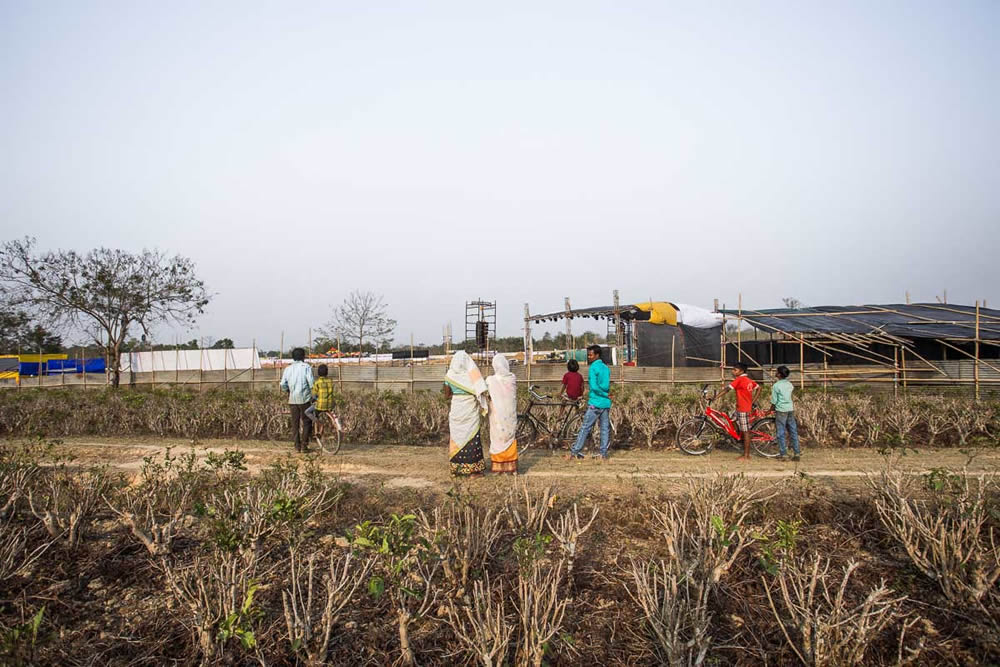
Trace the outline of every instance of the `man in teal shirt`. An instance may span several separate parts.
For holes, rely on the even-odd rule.
[[[582,426],[575,443],[569,455],[569,459],[583,459],[582,449],[586,440],[595,424],[599,419],[601,442],[599,455],[602,461],[607,459],[610,442],[610,430],[609,413],[611,406],[611,401],[609,396],[610,384],[610,373],[608,368],[601,358],[602,351],[600,345],[591,345],[587,350],[587,358],[589,366],[589,374],[588,378],[589,390],[588,407],[584,417]]]
[[[787,457],[786,436],[786,428],[791,437],[792,446],[794,454],[793,460],[799,460],[801,453],[792,397],[794,386],[788,379],[790,372],[787,366],[780,366],[774,371],[779,380],[772,385],[771,402],[775,410],[776,434],[779,446],[779,459],[783,460]]]

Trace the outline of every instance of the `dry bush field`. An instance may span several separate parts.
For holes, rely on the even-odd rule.
[[[92,435],[124,437],[147,436],[186,438],[286,439],[289,429],[282,396],[276,392],[212,391],[202,393],[177,389],[146,391],[33,390],[0,391],[0,436],[58,437]],[[797,398],[796,411],[803,437],[813,446],[879,447],[904,445],[914,447],[962,447],[996,443],[1000,437],[1000,401],[978,402],[945,394],[914,394],[910,397],[854,392],[824,394],[821,390],[807,391]],[[344,441],[360,444],[435,444],[447,440],[447,402],[437,393],[355,392],[336,395],[336,408],[346,429]],[[682,387],[670,392],[613,387],[612,419],[617,425],[616,447],[651,448],[672,447],[677,426],[696,409],[696,390]],[[535,410],[535,414],[554,419],[557,410]]]
[[[444,494],[353,485],[323,474],[314,459],[278,463],[250,477],[239,449],[199,460],[192,454],[149,456],[135,476],[72,465],[60,444],[7,440],[0,456],[0,658],[6,664],[198,664],[221,665],[422,664],[426,665],[701,664],[913,665],[996,664],[1000,659],[1000,480],[994,475],[939,469],[920,475],[906,474],[892,463],[870,476],[862,493],[842,494],[806,476],[777,483],[736,476],[694,480],[668,492],[636,481],[607,491],[560,493],[559,489],[505,478],[459,483]]]

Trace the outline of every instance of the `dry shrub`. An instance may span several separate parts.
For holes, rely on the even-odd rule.
[[[252,391],[220,388],[199,393],[178,387],[151,390],[109,390],[49,389],[0,392],[0,435],[30,436],[97,435],[155,435],[164,437],[272,439],[289,437],[287,398],[275,391]],[[881,445],[886,438],[918,440],[926,434],[927,443],[964,446],[977,436],[1000,439],[1000,414],[996,406],[986,409],[966,399],[947,398],[917,399],[878,394],[836,393],[824,394],[808,391],[797,397],[796,408],[803,432],[821,447],[835,443]],[[359,391],[334,394],[335,408],[345,429],[344,438],[359,444],[390,443],[435,443],[447,437],[449,404],[436,392],[399,393],[384,391]],[[611,419],[616,424],[615,444],[633,441],[652,447],[671,440],[680,421],[688,416],[696,398],[690,387],[671,387],[669,391],[651,391],[648,386],[614,387]],[[560,410],[539,409],[534,414],[552,429],[558,429]],[[949,416],[946,428],[941,415]]]
[[[87,528],[93,520],[97,508],[106,491],[111,488],[111,480],[103,469],[93,469],[83,474],[75,474],[64,467],[40,474],[35,487],[28,490],[29,506],[33,515],[40,520],[51,537],[62,542],[68,548],[73,549],[78,546]]]
[[[545,487],[538,497],[530,492],[527,482],[522,480],[510,489],[504,509],[511,530],[523,535],[534,535],[539,534],[544,530],[549,512],[554,502],[553,487]]]
[[[421,534],[438,554],[446,577],[458,596],[464,595],[471,571],[482,571],[495,553],[502,533],[501,514],[491,509],[478,508],[466,503],[452,501],[433,509],[429,518],[422,510],[417,511]]]
[[[567,564],[567,577],[571,580],[579,540],[592,526],[597,516],[599,508],[594,506],[591,516],[585,523],[581,521],[576,503],[571,507],[561,514],[554,525],[550,521],[546,521],[547,526],[559,544]]]
[[[174,540],[185,521],[188,501],[191,491],[191,486],[176,481],[151,488],[145,485],[125,489],[112,498],[105,497],[106,502],[110,508],[123,522],[133,537],[143,545],[152,556],[162,556],[171,553]]]
[[[643,612],[647,631],[659,660],[670,665],[700,665],[705,661],[713,642],[710,632],[712,617],[710,601],[720,582],[739,556],[753,541],[746,521],[755,507],[775,493],[742,476],[726,477],[720,476],[710,480],[690,482],[685,498],[650,509],[662,544],[668,555],[667,559],[640,561],[631,558],[625,574],[630,581],[624,587]]]
[[[804,665],[815,667],[864,664],[866,651],[883,630],[898,616],[900,603],[906,597],[895,597],[884,581],[869,591],[860,603],[852,602],[847,592],[851,577],[859,565],[853,561],[846,566],[839,581],[831,573],[830,561],[817,555],[810,559],[788,559],[778,574],[778,585],[784,605],[784,616],[776,607],[769,587],[764,583],[771,609],[789,644]]]
[[[29,548],[28,529],[16,526],[10,521],[0,520],[0,585],[19,572],[29,567],[44,554],[47,549],[53,544],[53,540],[45,540],[33,548]]]
[[[364,522],[355,526],[353,533],[353,546],[373,553],[376,559],[374,574],[369,584],[369,591],[379,597],[384,594],[388,596],[397,617],[400,648],[400,661],[407,665],[415,664],[415,654],[410,640],[409,629],[412,622],[425,617],[433,607],[438,597],[437,574],[442,562],[430,550],[428,541],[420,535],[415,514],[401,515],[392,514],[387,522],[381,523]]]
[[[172,565],[165,559],[157,559],[174,599],[186,610],[185,624],[190,627],[194,643],[203,658],[203,662],[208,662],[223,652],[229,639],[238,637],[245,648],[254,648],[256,644],[252,627],[256,609],[252,604],[258,573],[257,559],[252,552],[229,552],[214,548],[207,556],[197,556],[189,566]]]
[[[489,576],[485,575],[483,580],[474,582],[470,602],[461,606],[449,605],[447,622],[452,629],[461,646],[460,652],[483,667],[498,667],[505,664],[515,626],[508,612],[502,584],[498,584],[496,594],[492,590]]]
[[[674,422],[674,416],[668,401],[668,395],[661,393],[649,391],[639,391],[632,396],[632,400],[623,402],[623,418],[630,426],[632,432],[640,434],[643,438],[648,449],[652,447],[656,436],[667,430]]]
[[[922,421],[922,412],[906,399],[895,399],[888,402],[885,412],[886,423],[899,443],[904,444],[909,441],[909,436]]]
[[[279,533],[292,542],[299,540],[306,521],[336,501],[336,497],[329,495],[329,488],[324,486],[316,487],[293,471],[285,471],[268,478],[258,478],[231,488],[224,488],[209,497],[200,509],[214,543],[222,549],[249,552],[256,558],[260,556],[264,540]]]
[[[282,576],[288,583],[282,591],[282,602],[287,631],[293,653],[303,656],[309,667],[326,664],[331,634],[343,611],[360,585],[365,581],[374,564],[374,559],[359,561],[352,553],[340,554],[332,550],[325,559],[327,567],[326,572],[319,579],[317,569],[318,552],[310,554],[304,564],[299,548],[292,546],[289,551],[288,570]]]
[[[996,588],[1000,577],[1000,547],[997,543],[991,513],[996,511],[997,482],[994,474],[976,478],[966,473],[946,476],[946,488],[937,491],[930,500],[915,499],[915,478],[899,470],[886,470],[878,475],[868,477],[869,484],[874,492],[874,506],[884,528],[906,552],[919,571],[937,584],[944,596],[954,605],[982,612],[996,625],[1000,623],[1000,592]]]
[[[25,464],[18,462],[4,462],[0,467],[0,521],[10,519],[15,515],[19,501],[25,497],[32,482],[32,478],[36,475],[39,470],[38,466],[33,464]]]
[[[520,630],[517,663],[539,667],[543,664],[547,648],[562,626],[569,601],[564,591],[565,565],[561,557],[554,560],[543,557],[534,557],[521,564],[518,575],[517,604]]]

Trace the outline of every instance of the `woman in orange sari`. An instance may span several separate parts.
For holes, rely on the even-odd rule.
[[[516,378],[509,368],[509,363],[503,354],[496,353],[492,363],[495,374],[486,379],[491,404],[489,412],[490,434],[490,452],[493,473],[517,474],[518,453],[515,435],[517,423],[517,395]]]

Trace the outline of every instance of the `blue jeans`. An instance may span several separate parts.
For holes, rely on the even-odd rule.
[[[601,438],[600,453],[602,457],[607,457],[610,443],[610,429],[609,414],[610,408],[600,408],[590,405],[585,413],[580,431],[577,437],[576,441],[571,450],[572,455],[577,456],[581,454],[585,441],[589,435],[595,423],[600,419],[600,434]]]
[[[786,426],[791,436],[791,440],[793,451],[796,456],[800,455],[800,446],[797,428],[797,423],[793,411],[781,412],[783,411],[775,411],[776,427],[776,435],[779,446],[779,455],[784,457],[787,453],[785,437]]]

